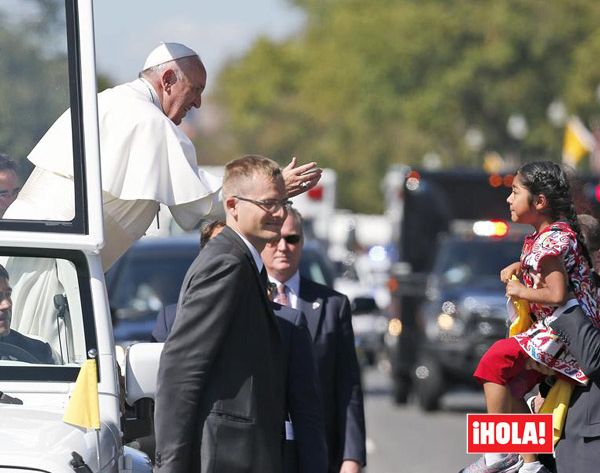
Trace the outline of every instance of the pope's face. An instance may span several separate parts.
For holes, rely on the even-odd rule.
[[[280,207],[276,211],[270,212],[253,202],[236,199],[235,210],[237,217],[236,222],[237,230],[242,234],[260,251],[268,241],[278,237],[283,223],[287,215],[286,207]],[[240,196],[257,201],[282,200],[287,199],[285,185],[281,175],[274,179],[258,172],[246,186]]]
[[[11,296],[12,290],[7,279],[0,277],[0,337],[4,337],[10,333],[10,327],[12,316],[12,301]]]
[[[175,82],[171,84],[169,92],[165,94],[164,99],[162,104],[164,113],[178,126],[191,108],[199,108],[201,105],[201,96],[205,88],[207,76],[205,69],[200,60],[187,62],[178,72],[179,76]]]

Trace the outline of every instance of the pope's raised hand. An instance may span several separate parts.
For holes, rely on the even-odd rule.
[[[294,156],[291,161],[286,167],[282,169],[282,173],[284,180],[288,197],[294,197],[314,187],[320,179],[322,174],[322,169],[318,168],[316,163],[313,162],[297,166],[297,160]]]

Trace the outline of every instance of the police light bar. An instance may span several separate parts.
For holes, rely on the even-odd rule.
[[[509,226],[506,222],[502,221],[476,221],[473,225],[473,232],[475,235],[487,237],[503,237],[507,235],[509,231]]]

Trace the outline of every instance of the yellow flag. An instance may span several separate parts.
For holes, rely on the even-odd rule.
[[[578,118],[572,117],[567,123],[565,130],[563,145],[563,162],[571,166],[575,167],[583,157],[592,151],[595,147],[596,141],[593,135]]]
[[[63,419],[64,422],[75,425],[92,429],[100,429],[97,377],[96,359],[89,359],[81,366],[72,395],[66,407]]]

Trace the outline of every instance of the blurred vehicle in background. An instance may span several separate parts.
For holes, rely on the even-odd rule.
[[[415,366],[420,353],[424,324],[420,317],[422,304],[425,300],[427,278],[432,271],[437,258],[440,236],[449,233],[453,224],[458,221],[470,222],[471,226],[475,221],[506,220],[509,214],[506,202],[512,183],[512,175],[491,175],[479,170],[455,169],[443,171],[426,171],[412,170],[406,171],[402,193],[402,206],[399,237],[399,262],[394,265],[389,283],[392,299],[390,306],[390,334],[394,334],[388,341],[391,354],[393,389],[394,400],[398,403],[406,402],[412,389]],[[516,251],[513,261],[518,259],[520,251]]]
[[[158,313],[162,307],[177,303],[182,282],[189,267],[199,252],[199,234],[187,234],[177,236],[158,238],[145,238],[138,241],[128,250],[106,274],[107,288],[111,310],[113,317],[114,335],[117,345],[125,347],[135,342],[151,341],[151,334]],[[299,269],[302,275],[319,283],[333,286],[334,270],[324,251],[317,242],[306,241]]]
[[[392,184],[397,185],[398,178],[403,177],[403,185],[401,190],[391,185],[388,194],[395,198],[395,214],[399,219],[398,263],[393,264],[389,284],[391,302],[389,310],[390,322],[386,339],[386,348],[390,353],[394,400],[398,403],[406,402],[417,380],[426,379],[433,384],[437,371],[435,366],[429,370],[430,376],[422,369],[416,374],[416,368],[427,365],[421,362],[425,356],[422,346],[426,341],[427,318],[423,304],[430,300],[427,293],[433,286],[428,284],[429,276],[440,259],[439,250],[442,235],[452,234],[458,222],[466,223],[471,229],[472,235],[487,236],[491,241],[498,237],[490,233],[490,222],[506,221],[509,216],[507,201],[513,178],[513,174],[492,174],[473,169],[454,169],[438,171],[424,171],[402,167],[395,170]],[[600,209],[600,186],[597,179],[590,176],[573,176],[571,188],[578,211],[584,211],[597,215]],[[520,254],[520,246],[516,245],[512,261],[516,261]],[[435,405],[435,395],[430,400],[423,403],[424,407]],[[473,286],[479,281],[480,275],[474,273]],[[483,258],[494,259],[493,249],[489,249],[490,254]],[[518,240],[522,243],[524,231],[520,230]],[[516,227],[511,224],[508,239]],[[450,318],[442,317],[442,321],[450,322]],[[481,278],[487,273],[484,267]],[[491,288],[489,294],[496,294]],[[461,306],[461,314],[466,309]]]
[[[421,408],[428,411],[437,409],[442,395],[457,385],[477,386],[472,376],[481,356],[497,340],[505,337],[507,333],[507,310],[504,284],[499,279],[500,270],[519,258],[523,237],[517,230],[508,235],[508,226],[503,222],[489,223],[490,227],[497,225],[502,235],[479,236],[471,234],[452,234],[441,239],[435,263],[426,285],[426,299],[420,311],[420,317],[423,324],[423,339],[419,346],[416,364],[413,373],[415,396]]]
[[[373,298],[368,296],[358,296],[353,298],[351,302],[352,322],[355,340],[355,346],[360,367],[375,366],[381,363],[386,363],[384,345],[384,337],[386,333],[388,325],[388,319],[384,312],[380,310]]]
[[[199,253],[199,234],[191,234],[164,238],[145,238],[135,243],[106,274],[107,288],[113,319],[115,341],[119,344],[128,344],[135,341],[150,341],[157,313],[164,306],[177,302],[182,281],[191,263]]]

